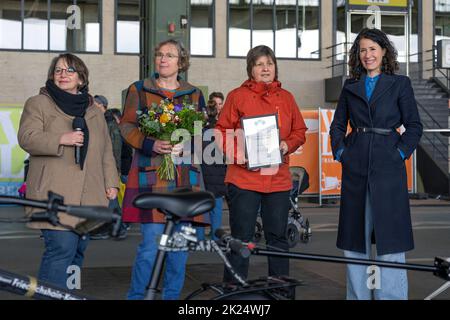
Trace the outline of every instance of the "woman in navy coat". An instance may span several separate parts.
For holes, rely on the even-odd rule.
[[[331,143],[335,159],[342,163],[342,187],[337,247],[344,250],[345,256],[356,258],[371,258],[372,242],[376,245],[375,260],[405,262],[405,252],[414,249],[407,185],[405,162],[415,150],[422,134],[422,128],[411,83],[408,77],[394,74],[398,70],[397,51],[384,33],[376,29],[363,29],[356,39],[351,49],[349,63],[351,78],[345,82],[330,129]],[[388,268],[376,269],[382,273],[373,275],[365,266],[347,265],[347,299],[372,299],[372,295],[377,299],[408,299],[408,288],[406,270]],[[401,136],[396,130],[403,125],[406,130]],[[346,134],[348,123],[351,128],[350,134]],[[371,275],[375,282],[367,280]]]

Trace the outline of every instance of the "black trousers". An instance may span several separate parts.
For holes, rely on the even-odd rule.
[[[230,227],[232,236],[245,242],[250,242],[254,237],[257,215],[260,208],[266,242],[269,249],[273,249],[278,248],[287,252],[289,248],[286,236],[286,231],[289,208],[289,191],[268,193],[262,193],[238,188],[236,185],[228,184],[228,193],[230,209]],[[268,257],[268,276],[289,276],[289,259],[285,258]],[[231,264],[236,272],[245,279],[248,278],[249,258],[243,258],[231,252],[228,256]],[[236,282],[230,272],[225,267],[224,276],[224,282]]]

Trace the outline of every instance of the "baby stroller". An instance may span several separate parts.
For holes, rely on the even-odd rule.
[[[289,199],[290,203],[290,209],[288,219],[288,223],[286,231],[289,247],[290,248],[294,248],[301,240],[304,244],[309,242],[312,234],[308,219],[305,220],[300,211],[298,205],[298,198],[309,186],[309,176],[304,167],[290,167],[290,169],[293,185],[291,190]],[[256,223],[255,231],[254,242],[258,243],[261,239],[263,234],[263,228],[261,219],[259,216]]]

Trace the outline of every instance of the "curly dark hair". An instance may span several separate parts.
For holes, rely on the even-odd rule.
[[[397,60],[398,53],[394,46],[387,36],[384,32],[378,29],[363,28],[355,40],[353,45],[350,50],[349,55],[349,60],[348,64],[349,66],[350,76],[355,79],[359,79],[363,73],[367,73],[361,62],[359,57],[360,51],[360,43],[361,39],[368,39],[373,41],[377,43],[382,49],[386,49],[386,52],[383,58],[382,63],[381,72],[392,75],[399,70],[399,64]]]

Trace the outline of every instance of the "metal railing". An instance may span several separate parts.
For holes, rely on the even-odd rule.
[[[448,163],[449,158],[448,153],[448,147],[449,143],[448,139],[442,137],[442,132],[450,132],[450,129],[444,128],[439,124],[425,107],[421,103],[417,101],[417,105],[419,109],[423,111],[421,114],[422,118],[422,123],[427,123],[432,122],[432,126],[425,126],[424,131],[425,134],[421,137],[424,139],[430,144],[432,150],[426,150],[432,153],[429,155],[434,159],[441,162],[446,164],[447,168],[441,168],[448,172]],[[445,150],[445,152],[442,151]]]
[[[432,51],[432,58],[433,66],[432,68],[427,70],[428,71],[432,71],[433,73],[433,77],[436,81],[446,92],[449,97],[450,97],[450,69],[443,69],[438,67],[437,54],[437,46],[433,45],[432,49],[428,51]],[[437,76],[437,72],[446,80],[443,82],[439,80],[440,76]],[[442,71],[445,70],[445,72]],[[426,60],[429,61],[431,60]]]
[[[334,58],[333,60],[331,64],[331,65],[325,67],[325,69],[328,69],[333,68],[337,66],[344,65],[344,74],[346,73],[345,66],[346,64],[345,60],[345,55],[347,55],[347,51],[345,50],[343,50],[343,52],[333,54],[325,57],[326,60],[328,60],[340,55],[343,55],[344,57],[343,62],[335,63]],[[347,44],[352,44],[349,42],[342,42],[330,46],[324,47],[318,50],[311,52],[311,54],[313,54],[321,50],[329,50],[339,46],[344,45],[344,49]]]

